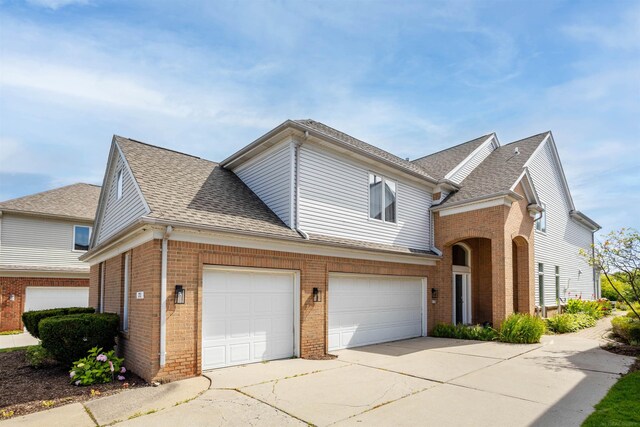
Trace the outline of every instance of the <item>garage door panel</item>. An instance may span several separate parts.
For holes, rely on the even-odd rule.
[[[88,307],[89,295],[89,287],[26,287],[25,292],[25,304],[24,311],[42,310],[55,308],[78,307]]]
[[[422,279],[389,277],[347,276],[337,275],[329,278],[329,299],[328,340],[329,350],[359,346],[420,336],[422,332]]]
[[[293,323],[294,315],[294,273],[281,273],[229,271],[205,271],[203,283],[203,369],[208,369],[293,356],[294,351]]]

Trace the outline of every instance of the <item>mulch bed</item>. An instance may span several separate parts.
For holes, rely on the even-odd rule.
[[[17,350],[0,354],[0,412],[13,412],[13,417],[56,407],[75,402],[80,402],[117,393],[128,389],[148,386],[147,382],[129,371],[125,375],[127,379],[123,382],[117,381],[106,384],[98,384],[91,386],[76,386],[69,383],[69,370],[59,365],[51,363],[38,369],[32,368],[25,359],[25,350]],[[0,420],[4,419],[0,415]]]

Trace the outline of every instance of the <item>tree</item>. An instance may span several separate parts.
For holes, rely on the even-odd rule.
[[[623,228],[617,231],[613,231],[606,235],[603,242],[598,242],[592,245],[592,254],[582,249],[580,254],[587,259],[589,265],[601,271],[607,281],[619,296],[630,308],[635,315],[640,321],[640,315],[633,306],[629,299],[640,300],[640,235],[637,230],[629,228]],[[617,286],[617,279],[629,286],[633,298],[628,299],[624,291]]]

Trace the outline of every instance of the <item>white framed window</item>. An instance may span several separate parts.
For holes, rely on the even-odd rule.
[[[123,190],[123,178],[122,169],[120,169],[117,174],[117,179],[116,186],[117,184],[116,191],[116,199],[118,200],[122,198]]]
[[[88,226],[78,225],[73,225],[73,251],[88,251],[89,247],[92,227]]]
[[[124,264],[123,301],[122,324],[122,331],[128,331],[129,321],[129,309],[130,269],[130,252],[126,252],[124,259]]]
[[[546,214],[547,214],[546,209],[546,204],[542,203],[541,204],[541,208],[542,206],[543,210],[540,215],[540,217],[536,220],[535,225],[537,231],[546,232],[547,221]]]
[[[544,264],[542,263],[538,263],[538,276],[539,298],[539,304],[540,306],[544,306]]]
[[[369,218],[379,220],[386,222],[397,223],[397,205],[396,201],[397,195],[397,187],[395,181],[373,173],[369,173]]]
[[[559,266],[555,266],[555,284],[556,300],[559,305],[560,302],[560,268]]]

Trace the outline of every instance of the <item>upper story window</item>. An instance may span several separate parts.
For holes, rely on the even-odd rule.
[[[396,182],[386,178],[375,174],[369,174],[369,214],[370,218],[392,223],[396,222]]]
[[[547,223],[546,218],[546,204],[542,203],[541,204],[543,210],[540,215],[540,217],[536,220],[535,224],[536,230],[544,232],[546,232],[546,227]]]
[[[85,226],[75,225],[73,230],[73,251],[86,251],[89,249],[89,245],[91,232],[91,227]]]
[[[118,171],[117,175],[117,179],[116,198],[117,200],[121,199],[123,191],[123,178],[122,169]]]

